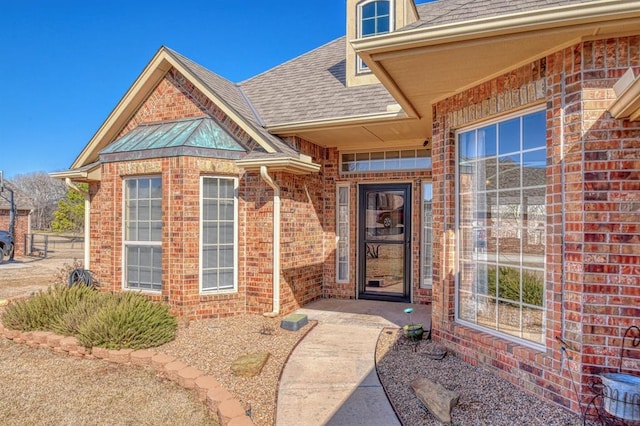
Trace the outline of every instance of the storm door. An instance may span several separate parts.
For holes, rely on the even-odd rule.
[[[359,193],[358,232],[359,266],[358,280],[359,298],[410,302],[410,255],[411,213],[410,184],[372,184],[359,186]]]

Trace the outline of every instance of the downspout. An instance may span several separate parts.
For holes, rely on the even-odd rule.
[[[76,191],[83,195],[85,200],[84,219],[84,269],[90,269],[90,209],[91,205],[89,192],[81,189],[74,184],[72,182],[70,178],[66,178],[65,183],[67,187]]]
[[[273,308],[272,312],[267,312],[262,315],[269,317],[275,317],[279,315],[280,311],[280,237],[281,219],[280,196],[280,188],[268,174],[267,167],[265,166],[260,166],[260,174],[262,178],[274,191],[273,202],[273,241],[272,245],[273,261]]]

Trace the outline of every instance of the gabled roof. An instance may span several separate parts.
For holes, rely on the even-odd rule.
[[[114,141],[168,71],[174,68],[195,85],[203,94],[223,111],[230,119],[244,130],[259,146],[258,151],[275,154],[279,157],[286,156],[305,162],[309,162],[307,157],[303,157],[279,138],[271,134],[261,125],[250,104],[236,85],[166,47],[161,47],[100,128],[74,162],[70,171],[55,174],[56,178],[77,177],[73,172],[98,161],[98,154]],[[316,166],[310,167],[315,170]]]
[[[216,94],[219,102],[226,103],[230,109],[236,112],[238,116],[243,118],[246,124],[257,133],[275,149],[266,152],[279,152],[294,156],[298,153],[293,150],[279,138],[269,133],[264,127],[262,120],[257,115],[253,107],[238,85],[213,72],[178,53],[171,49],[164,47],[180,63],[212,93]]]
[[[564,1],[495,0],[477,0],[464,3],[459,0],[440,0],[436,2],[420,5],[421,20],[411,27],[392,33],[351,41],[356,51],[404,108],[413,107],[419,116],[429,120],[432,114],[432,104],[558,51],[594,37],[603,38],[637,33],[640,26],[640,8],[637,1],[619,0]]]

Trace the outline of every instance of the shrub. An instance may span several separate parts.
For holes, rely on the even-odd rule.
[[[58,317],[56,321],[51,324],[51,330],[57,334],[68,336],[77,336],[81,325],[85,323],[93,316],[107,305],[112,296],[110,293],[105,293],[93,291],[90,297],[83,298],[76,303],[68,306],[68,310]],[[69,288],[69,293],[77,292],[81,293],[85,290],[79,290],[90,288],[85,286],[76,286]]]
[[[139,349],[157,346],[174,339],[177,323],[176,319],[169,314],[167,306],[154,303],[139,293],[128,292],[115,294],[100,292],[89,286],[79,285],[71,287],[59,284],[36,294],[29,298],[13,303],[6,308],[2,315],[2,322],[7,328],[25,331],[43,330],[76,337],[80,344],[88,348],[99,346],[111,349],[119,349],[124,348]]]
[[[46,291],[40,291],[27,299],[20,300],[8,306],[3,313],[2,317],[2,321],[5,326],[9,328],[24,331],[29,331],[42,330],[53,331],[55,324],[59,322],[64,315],[75,308],[85,298],[93,297],[96,293],[92,288],[83,286],[77,286],[72,289],[68,289],[65,285],[58,284],[48,288]]]
[[[496,290],[498,290],[497,298],[518,301],[520,300],[520,273],[518,269],[506,267],[499,267],[497,271],[498,273],[499,286],[496,286],[496,268],[488,268],[488,291],[489,295],[496,297]],[[544,283],[542,279],[534,273],[523,271],[522,278],[522,301],[524,303],[536,306],[543,306]]]
[[[98,346],[113,349],[140,349],[157,346],[170,341],[174,338],[177,325],[176,318],[170,315],[167,306],[154,303],[138,293],[126,292],[115,294],[108,302],[106,306],[79,326],[77,337],[79,342],[86,347]]]

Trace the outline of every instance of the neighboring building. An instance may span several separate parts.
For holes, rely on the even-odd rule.
[[[283,314],[318,298],[378,299],[433,304],[433,336],[472,364],[480,363],[541,397],[580,411],[572,380],[583,404],[597,372],[618,368],[621,337],[627,327],[640,321],[640,49],[640,2],[611,0],[581,1],[481,1],[441,0],[416,6],[410,1],[347,1],[348,35],[236,85],[167,48],[160,49],[68,171],[53,176],[90,183],[89,264],[106,290],[139,290],[170,304],[174,313],[195,318],[250,313]],[[630,359],[623,368],[640,372],[640,361]]]
[[[14,255],[25,255],[25,236],[31,233],[31,214],[34,208],[32,200],[8,180],[4,179],[5,190],[0,193],[0,230],[9,230],[10,226],[11,212],[10,195],[8,189],[13,190],[15,211],[14,236]]]

